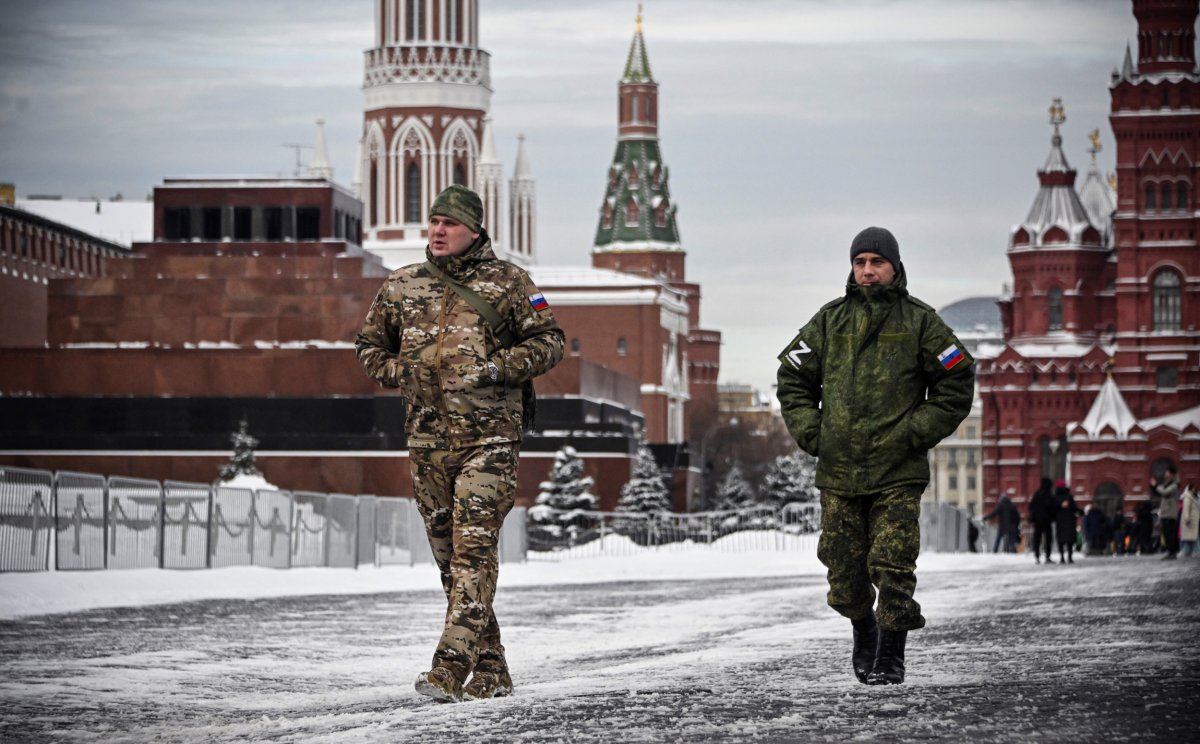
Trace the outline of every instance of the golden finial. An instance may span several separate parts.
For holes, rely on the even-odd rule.
[[[1108,176],[1108,183],[1111,190],[1115,192],[1117,189],[1117,177],[1115,173],[1110,173]]]
[[[642,17],[643,7],[642,3],[638,3],[638,10],[636,18],[636,32],[641,34],[642,30]]]
[[[1102,146],[1100,142],[1100,133],[1098,127],[1089,134],[1089,138],[1091,142],[1091,149],[1090,151],[1093,156],[1097,153],[1102,150]]]
[[[1050,123],[1054,125],[1057,131],[1058,126],[1066,121],[1065,110],[1062,104],[1062,99],[1059,97],[1054,98],[1051,106],[1049,109]]]

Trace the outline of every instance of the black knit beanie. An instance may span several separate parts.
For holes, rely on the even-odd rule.
[[[898,242],[889,230],[873,226],[865,229],[856,235],[852,242],[850,253],[851,262],[858,254],[868,252],[877,254],[885,258],[892,264],[894,269],[899,270],[900,259]]]

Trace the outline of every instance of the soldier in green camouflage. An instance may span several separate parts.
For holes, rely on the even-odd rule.
[[[384,387],[398,388],[406,400],[406,428],[415,499],[423,519],[448,602],[445,624],[430,670],[416,678],[418,692],[443,701],[510,695],[512,686],[493,608],[498,566],[497,550],[499,530],[514,501],[523,409],[522,386],[552,368],[563,356],[564,338],[543,295],[523,269],[497,258],[482,224],[482,202],[476,193],[456,184],[441,193],[430,208],[427,261],[391,272],[372,304],[356,341],[357,356],[368,374]],[[500,341],[506,336],[486,322],[480,311],[451,286],[454,282],[466,287],[489,304],[512,331],[512,346]]]
[[[821,489],[822,529],[817,556],[828,569],[828,604],[853,623],[852,666],[859,681],[869,684],[899,684],[904,680],[904,653],[907,631],[925,626],[919,605],[913,598],[916,583],[915,566],[920,544],[919,522],[920,496],[929,481],[927,451],[952,432],[971,410],[974,386],[973,359],[933,309],[908,294],[906,276],[895,237],[884,228],[870,227],[857,234],[851,245],[852,270],[844,296],[823,306],[779,356],[778,393],[784,420],[800,448],[818,458],[816,485]]]

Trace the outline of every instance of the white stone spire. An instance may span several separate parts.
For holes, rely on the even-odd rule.
[[[356,154],[354,175],[351,184],[351,191],[362,201],[366,201],[365,196],[362,192],[362,170],[364,154],[364,142],[360,136],[358,143]]]
[[[527,266],[536,264],[536,204],[535,185],[525,146],[525,135],[518,135],[518,149],[513,179],[510,182],[509,194],[510,198],[510,251],[515,261]]]
[[[317,118],[316,123],[316,130],[312,157],[305,172],[308,176],[333,180],[334,171],[329,161],[326,143],[323,118]]]
[[[1111,436],[1120,439],[1126,439],[1137,421],[1110,375],[1103,384],[1090,410],[1081,425],[1091,439],[1099,438],[1106,429],[1111,429]]]
[[[484,116],[483,121],[483,129],[480,155],[476,164],[476,176],[477,190],[482,200],[484,213],[483,224],[492,240],[493,249],[500,257],[511,260],[505,249],[502,233],[503,212],[502,195],[503,168],[496,157],[491,116]]]

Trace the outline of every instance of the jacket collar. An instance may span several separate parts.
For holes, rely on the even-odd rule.
[[[861,286],[855,283],[852,269],[849,275],[846,286],[846,295],[849,300],[857,298],[867,302],[878,302],[890,304],[908,295],[906,274],[902,261],[897,268],[895,279],[890,285],[883,285]]]
[[[454,256],[434,256],[427,245],[425,253],[428,260],[440,269],[456,279],[462,280],[468,277],[484,262],[496,260],[496,256],[491,245],[490,236],[481,227],[479,237],[464,253]]]

